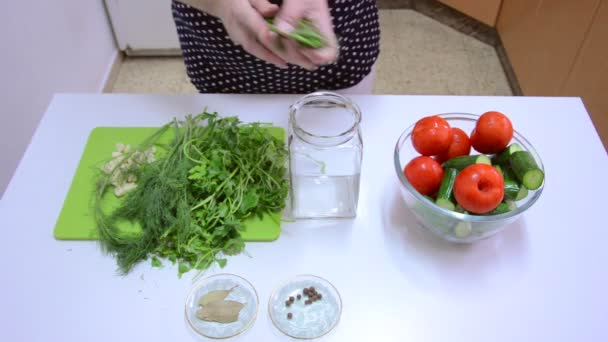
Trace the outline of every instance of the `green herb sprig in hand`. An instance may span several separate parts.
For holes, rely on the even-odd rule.
[[[273,23],[273,19],[265,19],[270,30],[285,38],[294,40],[303,47],[317,49],[324,47],[326,44],[326,40],[310,20],[302,19],[298,21],[293,31],[289,32],[285,32],[281,30]]]

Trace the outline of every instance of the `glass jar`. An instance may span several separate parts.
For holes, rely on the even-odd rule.
[[[315,92],[302,97],[291,106],[290,113],[288,146],[290,154],[290,201],[292,218],[354,218],[357,212],[363,145],[360,125],[361,113],[358,107],[349,99],[336,93],[328,92]]]

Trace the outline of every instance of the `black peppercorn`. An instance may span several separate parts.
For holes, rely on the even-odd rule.
[[[317,294],[318,301],[319,300],[323,299],[322,298],[322,294]]]
[[[293,303],[295,299],[293,296],[290,296],[289,299],[289,301]]]
[[[310,299],[305,301],[305,305],[310,305],[312,302]]]
[[[288,299],[285,303],[288,308],[291,304],[291,303]]]
[[[293,316],[291,312],[287,314],[287,318],[290,319],[292,319]]]
[[[297,300],[300,300],[301,299],[301,295],[299,293],[297,296]]]

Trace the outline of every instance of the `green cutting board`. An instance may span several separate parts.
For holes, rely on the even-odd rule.
[[[147,137],[157,130],[157,127],[97,127],[91,131],[83,153],[54,229],[54,238],[61,240],[96,240],[98,237],[93,215],[93,200],[95,188],[96,176],[101,166],[110,159],[117,143],[129,144],[133,147],[137,146]],[[245,222],[242,236],[245,241],[273,241],[279,237],[281,229],[281,213],[265,214],[262,219],[252,218]],[[114,196],[111,191],[102,200],[104,212],[110,212],[121,204],[121,200]],[[173,130],[168,130],[159,140],[157,150],[162,152],[162,145],[170,142],[174,135]],[[267,127],[273,136],[285,141],[285,130],[280,127]],[[136,232],[140,229],[136,225],[125,223],[118,227],[124,232]]]

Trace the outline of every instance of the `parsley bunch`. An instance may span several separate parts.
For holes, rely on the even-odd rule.
[[[95,215],[101,244],[104,250],[116,257],[120,271],[126,274],[139,262],[151,257],[153,266],[160,266],[162,258],[178,264],[179,276],[193,269],[204,270],[216,262],[222,267],[227,263],[223,255],[236,255],[244,249],[244,243],[240,234],[245,219],[283,210],[288,191],[288,183],[284,177],[288,153],[283,143],[268,132],[261,123],[242,124],[237,117],[220,118],[217,113],[205,112],[199,115],[186,117],[184,122],[173,122],[162,127],[137,149],[144,149],[156,143],[159,137],[172,127],[175,132],[175,138],[168,148],[166,155],[154,162],[142,166],[139,175],[138,187],[128,194],[120,206],[108,215],[101,209],[101,202],[111,186],[107,175],[100,175],[95,198]],[[136,223],[141,227],[141,234],[127,234],[119,230],[118,224],[125,221]]]

